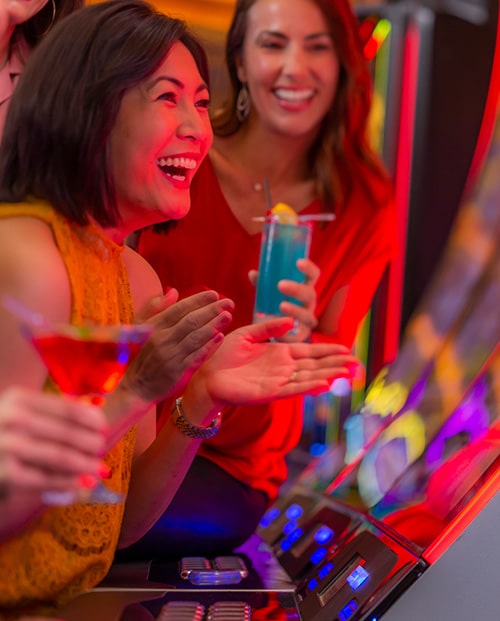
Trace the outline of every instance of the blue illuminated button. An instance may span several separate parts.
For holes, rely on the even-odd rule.
[[[353,590],[359,589],[369,576],[368,572],[359,564],[354,571],[347,577],[347,582]]]
[[[261,527],[264,528],[268,527],[271,523],[277,519],[281,513],[279,507],[275,507],[270,509],[265,513],[261,519],[260,524]]]
[[[318,585],[318,581],[314,578],[308,582],[308,587],[310,591],[314,591],[317,587]]]
[[[325,557],[327,553],[326,549],[322,547],[320,547],[312,554],[310,558],[311,562],[315,565],[319,564]]]
[[[284,535],[288,536],[294,531],[297,529],[297,523],[294,521],[289,521],[288,523],[287,521],[283,527],[282,531]]]
[[[314,537],[315,541],[320,545],[324,544],[331,539],[334,533],[332,529],[324,525],[322,525],[317,531]]]
[[[303,509],[300,505],[296,504],[291,504],[286,511],[286,516],[291,520],[296,520],[301,517],[303,513]]]
[[[346,621],[351,618],[354,613],[358,608],[358,606],[356,600],[351,600],[340,612],[338,616],[338,620],[341,621]]]
[[[324,578],[332,571],[334,567],[333,563],[329,562],[330,563],[326,563],[319,571],[318,574],[320,579]]]

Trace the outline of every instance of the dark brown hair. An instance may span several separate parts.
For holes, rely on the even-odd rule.
[[[74,11],[84,6],[85,0],[49,0],[40,11],[25,22],[17,26],[14,31],[13,39],[22,36],[31,48],[37,45],[44,35],[62,18],[68,15]]]
[[[321,11],[328,25],[341,67],[337,92],[333,105],[323,121],[316,141],[308,155],[311,170],[318,183],[318,190],[327,210],[337,208],[347,200],[356,184],[364,186],[376,203],[387,201],[392,191],[392,185],[380,159],[370,147],[367,137],[367,127],[372,95],[371,77],[358,34],[358,21],[352,10],[348,0],[313,0]],[[236,99],[241,86],[237,73],[237,59],[241,54],[246,33],[248,12],[257,0],[237,0],[233,17],[226,40],[226,61],[231,89],[228,99],[214,112],[212,120],[215,135],[226,136],[238,131],[241,123],[236,116]]]
[[[103,226],[115,225],[118,221],[114,180],[111,175],[108,140],[115,123],[124,94],[152,74],[160,66],[173,44],[179,41],[185,45],[193,56],[201,76],[208,83],[208,66],[204,49],[182,20],[172,19],[141,0],[111,0],[82,8],[63,20],[53,28],[37,47],[22,74],[10,104],[0,151],[0,201],[19,202],[31,196],[46,200],[72,221],[85,224],[90,216]]]

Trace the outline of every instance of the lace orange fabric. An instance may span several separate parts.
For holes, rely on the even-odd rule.
[[[81,592],[94,586],[104,577],[112,563],[122,520],[124,507],[123,503],[116,505],[77,505],[47,509],[43,515],[12,539],[0,546],[0,619],[18,616],[20,612],[46,614]],[[76,324],[86,320],[101,324],[131,323],[134,315],[133,303],[127,274],[121,257],[122,247],[111,242],[94,226],[81,227],[70,223],[45,203],[29,202],[21,204],[0,204],[0,217],[32,216],[48,222],[67,268],[72,296],[71,322]],[[129,483],[135,431],[131,430],[104,458],[113,473],[106,483],[112,490],[126,492]],[[45,389],[55,391],[49,380]]]

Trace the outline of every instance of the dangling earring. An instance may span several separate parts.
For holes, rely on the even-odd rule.
[[[56,5],[55,0],[51,0],[52,15],[49,23],[45,30],[43,32],[41,36],[45,36],[51,28],[54,23],[56,15]]]
[[[246,84],[242,84],[241,88],[238,94],[236,102],[236,115],[237,119],[241,122],[245,121],[249,114],[251,105],[251,101],[250,94],[248,88]]]

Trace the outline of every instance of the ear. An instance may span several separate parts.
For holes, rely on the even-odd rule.
[[[16,25],[22,24],[41,11],[46,4],[53,0],[7,0],[7,10],[11,24]]]
[[[246,71],[242,60],[241,55],[238,54],[235,59],[235,64],[236,68],[237,76],[241,83],[244,84],[247,82]]]

